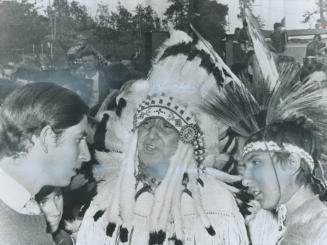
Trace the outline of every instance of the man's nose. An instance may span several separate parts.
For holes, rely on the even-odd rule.
[[[82,140],[82,142],[80,144],[80,153],[79,158],[82,162],[86,162],[90,161],[91,157],[86,141],[87,140]]]
[[[250,187],[251,183],[251,174],[247,167],[244,167],[243,172],[242,178],[242,182],[243,186],[248,187]]]
[[[51,216],[57,216],[61,215],[62,211],[55,202],[56,201],[51,201],[49,209]]]
[[[149,128],[148,137],[152,139],[153,139],[157,138],[159,133],[158,129],[154,124],[153,126]]]

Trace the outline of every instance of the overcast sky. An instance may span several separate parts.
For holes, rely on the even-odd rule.
[[[265,23],[266,29],[272,29],[273,23],[279,21],[286,16],[286,28],[291,29],[314,28],[315,20],[306,25],[302,23],[304,11],[315,9],[317,0],[255,0],[254,7],[254,11],[262,17]],[[168,0],[76,0],[86,6],[89,11],[92,15],[96,15],[97,3],[108,5],[110,10],[114,11],[119,1],[120,1],[122,5],[129,9],[130,11],[134,10],[137,4],[141,3],[144,5],[150,5],[157,11],[159,15],[163,14],[168,5],[169,5]],[[239,0],[216,0],[220,3],[228,4],[229,8],[228,20],[230,24],[229,28],[233,33],[234,27],[241,26],[241,22],[236,18],[239,13]],[[29,0],[33,2],[35,1],[42,5],[47,5],[49,1],[51,2],[54,0]]]

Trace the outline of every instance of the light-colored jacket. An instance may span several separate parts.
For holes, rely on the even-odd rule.
[[[211,245],[215,244],[238,245],[247,245],[248,243],[244,220],[240,213],[233,196],[221,183],[211,176],[207,176],[202,179],[204,184],[201,193],[203,205],[206,213],[212,225],[216,232],[216,236],[210,236],[197,216],[193,206],[192,198],[188,193],[183,193],[181,199],[181,204],[183,227],[183,231],[185,235],[184,245]],[[115,181],[110,181],[103,184],[99,189],[98,194],[90,206],[86,213],[77,237],[77,245],[90,245],[94,244],[109,245],[115,245],[122,244],[119,240],[119,235],[116,229],[112,237],[106,236],[106,228],[108,221],[105,213],[95,221],[94,216],[99,210],[105,210],[110,200],[111,193],[114,188]],[[151,193],[145,192],[138,197],[134,210],[134,228],[130,240],[132,245],[141,245],[148,244],[149,227],[147,226],[152,204]],[[168,239],[174,236],[174,222],[171,218],[167,226],[167,233],[164,245],[174,245],[174,239]]]

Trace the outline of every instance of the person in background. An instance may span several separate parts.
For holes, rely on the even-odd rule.
[[[248,24],[245,19],[244,21],[243,19],[243,26],[241,30],[239,32],[237,37],[237,41],[240,43],[241,49],[244,53],[244,54],[247,53],[251,38],[250,40],[250,38],[248,32]]]
[[[287,32],[283,31],[282,28],[282,24],[277,22],[275,23],[274,24],[274,30],[270,37],[272,44],[273,51],[277,53],[278,54],[282,54],[286,49],[286,47],[288,40]]]
[[[314,34],[313,40],[310,42],[309,43],[306,48],[306,57],[311,56],[313,56],[322,55],[324,51],[323,49],[327,46],[326,45],[323,41],[322,43],[321,35],[320,34],[316,34],[315,36]]]
[[[60,186],[65,186],[69,185],[72,177],[80,167],[82,162],[90,161],[90,154],[86,142],[87,118],[88,108],[78,95],[57,85],[48,83],[31,83],[18,88],[5,98],[0,110],[0,234],[1,244],[12,245],[32,244],[37,245],[53,245],[54,243],[51,235],[46,233],[46,221],[34,197],[45,185]]]
[[[64,203],[63,198],[62,192],[62,188],[58,187],[48,186],[44,186],[39,193],[35,195],[35,199],[39,204],[42,211],[45,216],[47,222],[48,228],[48,232],[51,232],[56,243],[56,245],[73,245],[74,241],[70,235],[61,227]]]
[[[85,50],[81,55],[82,66],[76,70],[76,74],[81,77],[85,79],[89,79],[91,81],[87,85],[91,93],[91,95],[89,99],[88,104],[91,109],[98,106],[105,98],[109,93],[110,89],[110,85],[105,71],[98,68],[97,63],[97,56],[95,52],[91,50]]]

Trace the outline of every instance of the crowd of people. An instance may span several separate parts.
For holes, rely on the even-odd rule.
[[[87,104],[91,108],[101,103],[106,95],[111,91],[119,89],[126,81],[133,79],[137,79],[143,76],[142,72],[136,71],[130,60],[123,60],[119,62],[114,62],[103,64],[100,62],[99,53],[90,48],[85,48],[75,58],[74,62],[68,61],[65,67],[54,69],[44,68],[42,64],[37,57],[27,56],[23,57],[22,61],[16,63],[10,62],[10,64],[3,66],[0,65],[0,79],[2,84],[7,82],[17,86],[33,82],[46,82],[55,83],[75,91]]]
[[[325,170],[327,170],[326,134],[327,130],[327,103],[325,95],[326,73],[313,72],[304,77],[297,63],[288,60],[278,67],[278,80],[270,79],[258,64],[260,55],[253,46],[251,58],[251,79],[228,67],[206,40],[193,29],[193,37],[184,31],[173,31],[159,50],[146,79],[131,76],[127,67],[119,64],[102,69],[97,64],[98,55],[90,49],[80,53],[81,67],[53,73],[40,80],[14,86],[4,93],[0,106],[0,244],[11,245],[94,245],[142,244],[183,245],[209,244],[240,245],[321,245],[327,243],[327,208],[325,203],[327,186]],[[271,38],[275,53],[284,53],[288,37],[277,23]],[[243,29],[236,32],[244,53],[248,51],[252,38],[245,20]],[[316,55],[325,47],[318,35],[307,47],[307,56]]]

